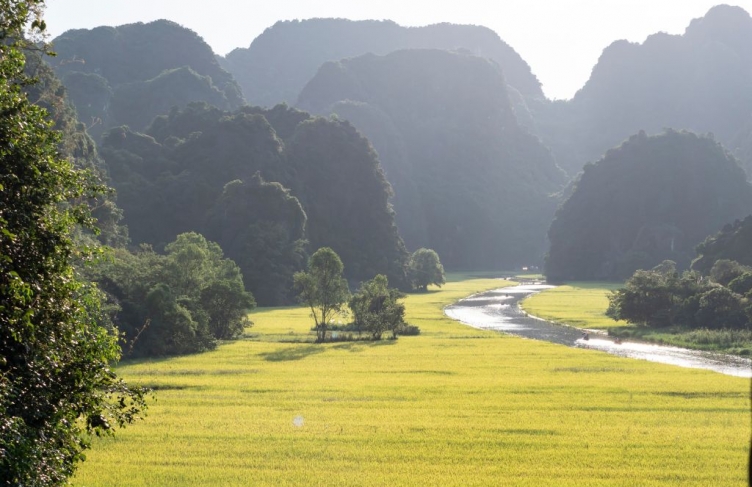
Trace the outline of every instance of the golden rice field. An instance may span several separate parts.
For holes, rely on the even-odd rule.
[[[304,309],[265,309],[252,314],[256,324],[245,339],[220,346],[217,351],[188,357],[132,363],[118,370],[131,381],[156,388],[155,397],[146,419],[111,438],[97,440],[74,480],[74,486],[519,486],[744,486],[750,435],[750,381],[695,369],[685,369],[474,330],[444,318],[441,308],[463,296],[501,285],[501,281],[454,276],[441,291],[407,297],[408,321],[421,327],[423,335],[378,343],[308,344],[310,323]]]
[[[600,282],[575,282],[559,286],[534,295],[524,300],[522,306],[525,311],[534,316],[580,328],[593,329],[606,329],[611,327],[628,326],[625,321],[615,321],[604,314],[608,306],[608,295],[610,291],[620,288],[623,284]]]

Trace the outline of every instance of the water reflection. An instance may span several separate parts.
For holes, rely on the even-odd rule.
[[[543,340],[574,347],[586,348],[604,351],[619,356],[640,359],[686,367],[708,369],[724,374],[742,377],[752,377],[752,360],[745,358],[668,346],[629,342],[616,343],[604,335],[591,336],[585,340],[581,331],[575,328],[557,325],[529,316],[519,308],[519,302],[528,296],[554,286],[537,283],[533,283],[490,291],[463,299],[445,309],[445,313],[450,317],[476,328],[498,331],[533,339]]]

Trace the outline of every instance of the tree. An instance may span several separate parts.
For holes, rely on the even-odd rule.
[[[348,301],[349,292],[346,280],[342,277],[344,267],[338,255],[331,248],[325,247],[318,250],[311,256],[307,272],[297,272],[294,276],[294,285],[301,301],[310,307],[314,321],[317,334],[317,342],[325,341],[328,324],[334,315],[342,311],[342,305]]]
[[[421,248],[414,252],[410,258],[408,268],[409,277],[414,287],[420,290],[426,291],[429,284],[433,284],[440,287],[445,283],[444,269],[440,261],[437,253],[431,249]]]
[[[71,235],[77,226],[91,226],[91,217],[85,201],[101,192],[85,172],[77,171],[58,152],[59,134],[54,131],[45,110],[31,104],[21,88],[32,81],[24,77],[25,49],[33,48],[46,28],[41,13],[44,3],[40,0],[10,0],[0,2],[0,485],[56,486],[64,484],[89,445],[88,437],[134,421],[145,405],[143,390],[128,387],[109,367],[119,356],[116,330],[104,328],[97,322],[101,309],[100,292],[80,282],[72,260],[90,258],[92,251],[78,246]]]
[[[216,339],[232,339],[240,335],[245,327],[249,325],[249,321],[246,316],[249,310],[255,308],[255,303],[251,294],[244,290],[242,281],[225,279],[214,281],[202,290],[200,303],[209,316],[209,330]]]
[[[657,326],[669,324],[671,311],[673,302],[670,288],[667,282],[668,276],[656,270],[638,270],[626,283],[624,287],[611,292],[609,298],[609,305],[606,314],[615,320],[626,320],[632,323],[645,326]]]
[[[384,332],[391,331],[393,338],[397,338],[398,330],[406,324],[404,320],[405,306],[397,301],[405,296],[397,289],[389,288],[386,276],[378,275],[373,279],[363,283],[357,293],[353,295],[349,301],[348,305],[352,312],[355,324],[358,330],[363,330],[369,332],[374,340],[380,340]]]

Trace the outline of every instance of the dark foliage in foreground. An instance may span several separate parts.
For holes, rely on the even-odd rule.
[[[46,28],[39,14],[43,1],[4,1],[0,6],[0,485],[56,486],[65,485],[89,444],[91,435],[104,433],[135,420],[144,406],[143,391],[129,387],[111,371],[110,363],[120,358],[116,330],[101,327],[98,320],[101,309],[99,291],[80,281],[72,265],[75,260],[90,257],[93,252],[74,242],[73,233],[78,226],[93,227],[87,201],[102,192],[92,175],[78,170],[60,154],[61,135],[52,129],[53,123],[44,109],[31,104],[21,87],[30,81],[24,74],[25,58],[23,50],[34,45],[22,40],[27,28],[38,35]]]

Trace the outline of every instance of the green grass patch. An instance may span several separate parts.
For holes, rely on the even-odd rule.
[[[393,341],[311,344],[309,312],[301,308],[256,310],[246,339],[224,344],[210,353],[172,359],[133,362],[117,370],[131,382],[158,386],[147,419],[109,438],[97,439],[74,480],[74,486],[352,486],[633,486],[745,486],[749,436],[749,381],[701,370],[674,367],[472,329],[444,317],[443,307],[466,295],[503,285],[501,281],[453,275],[441,290],[407,296],[407,321],[421,327],[422,335]]]
[[[628,325],[622,321],[615,321],[605,315],[608,304],[608,294],[612,291],[620,288],[622,284],[601,282],[573,282],[533,295],[522,302],[522,306],[527,313],[547,320],[580,328],[593,329],[605,329]]]

